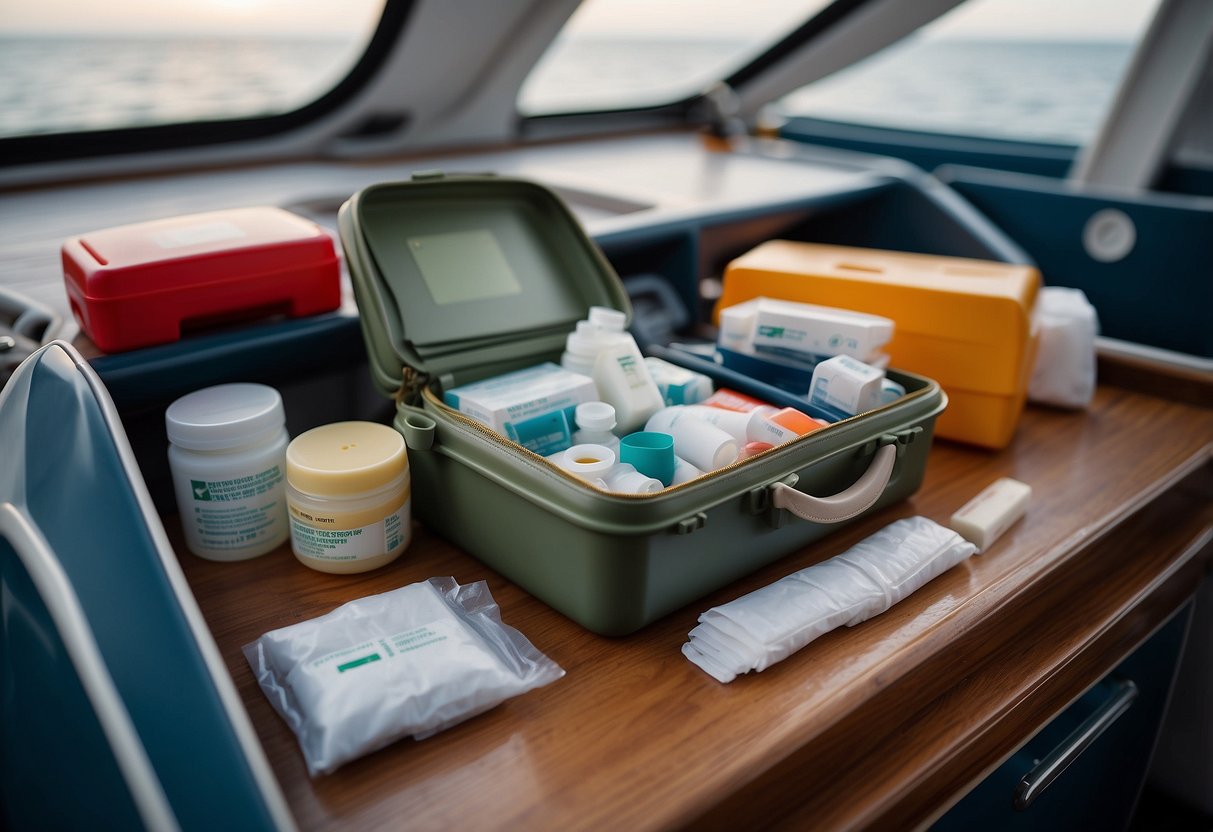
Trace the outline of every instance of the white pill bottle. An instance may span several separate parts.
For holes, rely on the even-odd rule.
[[[177,399],[166,411],[166,430],[170,442],[168,457],[187,549],[208,561],[239,561],[262,555],[285,543],[289,536],[285,489],[285,456],[288,440],[281,397],[271,386],[238,382],[202,389]]]

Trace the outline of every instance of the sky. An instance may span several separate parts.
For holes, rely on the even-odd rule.
[[[367,34],[379,18],[384,0],[0,0],[0,32],[142,34],[177,32],[193,34],[239,33],[253,35],[328,35]],[[774,38],[825,5],[828,0],[588,0],[574,17],[571,26],[581,33],[668,36],[675,32],[710,37]],[[1132,39],[1140,32],[1159,0],[972,0],[932,26],[930,35],[985,38]],[[440,0],[465,5],[472,14],[478,4],[500,0]]]
[[[173,32],[196,34],[215,34],[238,32],[254,35],[276,34],[293,35],[350,35],[368,32],[379,20],[385,0],[0,0],[0,31],[48,34],[63,33],[146,34]]]
[[[982,38],[1028,38],[1110,40],[1134,40],[1138,38],[1159,4],[1159,0],[971,0],[932,25],[931,35]]]

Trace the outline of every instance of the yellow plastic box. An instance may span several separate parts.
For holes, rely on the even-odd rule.
[[[1040,284],[1040,273],[1033,267],[970,259],[771,240],[731,262],[726,271],[718,310],[760,296],[849,309],[885,316],[896,321],[894,337],[885,348],[893,366],[936,378],[949,396],[949,405],[937,422],[937,436],[993,448],[1003,448],[1011,439],[1024,404],[1036,349],[1036,334],[1032,326],[1032,311]]]

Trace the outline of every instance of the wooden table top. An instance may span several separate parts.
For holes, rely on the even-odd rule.
[[[299,565],[286,548],[248,562],[224,565],[181,554],[183,567],[301,828],[518,829],[734,827],[738,824],[903,827],[926,824],[1150,634],[1193,592],[1213,546],[1213,410],[1102,385],[1086,413],[1028,407],[1012,446],[998,453],[935,440],[921,490],[912,498],[853,524],[623,639],[589,633],[421,527],[403,557],[387,568],[360,576],[327,576]],[[568,672],[566,677],[422,742],[405,740],[312,781],[293,736],[257,687],[239,648],[268,630],[320,615],[351,599],[446,574],[463,583],[486,579],[505,618]],[[888,612],[853,628],[835,630],[769,670],[720,685],[679,653],[699,613],[835,554],[899,517],[921,514],[943,523],[974,494],[1002,475],[1028,482],[1035,489],[1027,515],[986,552],[949,571]],[[169,518],[169,535],[180,541],[177,523]]]

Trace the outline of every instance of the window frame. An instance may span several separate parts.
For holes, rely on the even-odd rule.
[[[164,149],[188,149],[272,137],[302,127],[336,111],[370,83],[386,62],[408,24],[414,4],[413,0],[385,0],[383,13],[362,55],[344,77],[327,92],[304,106],[281,114],[225,119],[213,119],[145,126],[58,133],[36,134],[0,138],[0,169],[14,168],[26,165],[135,154]]]
[[[750,61],[719,80],[727,86],[736,89],[800,49],[844,19],[876,0],[834,0]],[[596,120],[632,115],[650,120],[679,121],[693,121],[705,96],[701,91],[668,102],[624,107],[567,111],[527,115],[519,111],[519,115],[524,131],[545,133],[581,122],[591,123]]]

